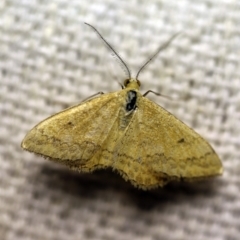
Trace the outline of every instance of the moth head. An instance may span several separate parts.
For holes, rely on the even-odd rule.
[[[124,87],[127,88],[134,88],[139,89],[139,88],[141,85],[140,81],[138,79],[132,78],[127,78],[129,79],[125,79],[124,82]]]

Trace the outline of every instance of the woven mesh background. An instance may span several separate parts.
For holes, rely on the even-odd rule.
[[[181,239],[185,240],[216,239],[239,239],[240,233],[240,160],[240,57],[240,1],[211,0],[153,1],[132,0],[128,1],[26,0],[0,0],[0,180],[0,235],[2,240],[19,240],[114,239],[118,240],[135,239]],[[149,94],[149,97],[192,127],[209,141],[221,158],[225,169],[224,175],[217,179],[190,184],[184,183],[173,183],[164,188],[145,192],[134,188],[117,174],[109,170],[88,174],[80,174],[22,150],[20,144],[26,133],[38,122],[72,104],[78,102],[99,91],[108,92],[120,89],[115,76],[121,81],[126,76],[97,35],[82,22],[92,23],[124,58],[134,74],[155,49],[175,33],[180,31],[181,35],[144,70],[139,77],[143,85],[141,92],[151,89],[173,98],[172,101]]]

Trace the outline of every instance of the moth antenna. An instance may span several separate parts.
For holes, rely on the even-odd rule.
[[[131,73],[127,65],[116,51],[103,37],[95,27],[90,24],[85,22],[85,24],[91,27],[99,36],[107,46],[117,57],[120,61],[122,65],[122,67],[123,65],[126,71],[127,71],[128,77],[130,80],[131,78]]]
[[[136,76],[136,78],[137,80],[140,73],[141,72],[142,72],[145,67],[159,54],[159,52],[168,47],[168,45],[181,33],[179,32],[177,33],[175,33],[169,40],[159,47],[155,53],[154,53],[152,57],[150,57],[148,61],[142,65],[142,66],[139,70]]]

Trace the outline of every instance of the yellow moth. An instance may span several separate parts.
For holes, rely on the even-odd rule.
[[[209,143],[198,134],[160,106],[146,98],[148,92],[143,95],[139,92],[140,84],[138,77],[141,70],[164,48],[170,43],[174,36],[164,45],[158,49],[156,53],[139,71],[136,78],[132,78],[126,65],[120,57],[93,26],[86,24],[92,27],[108,46],[118,57],[129,73],[129,77],[124,81],[124,85],[122,90],[97,96],[60,112],[44,120],[34,127],[24,138],[21,145],[23,149],[43,156],[52,160],[66,165],[75,170],[86,172],[91,172],[97,169],[106,168],[111,168],[118,171],[126,180],[130,181],[133,185],[143,189],[149,189],[154,187],[163,186],[171,180],[183,180],[190,181],[215,176],[222,174],[223,168],[219,158]]]

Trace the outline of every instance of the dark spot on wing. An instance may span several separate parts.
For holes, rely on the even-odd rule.
[[[67,123],[67,126],[72,127],[75,125],[70,121]]]
[[[178,140],[178,143],[184,143],[185,142],[184,138],[180,138],[182,139]]]

